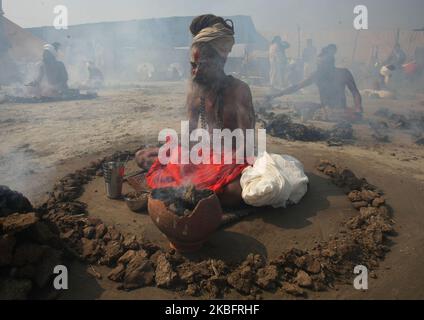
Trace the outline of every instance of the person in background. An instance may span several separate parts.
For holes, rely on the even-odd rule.
[[[398,42],[397,42],[394,47],[388,58],[384,62],[380,72],[384,79],[385,86],[391,89],[391,90],[395,90],[401,83],[404,77],[403,72],[403,66],[407,59],[406,53],[403,50]]]
[[[281,88],[286,84],[286,73],[288,65],[288,61],[286,51],[290,46],[287,42],[283,41],[280,36],[275,36],[272,41],[269,50],[270,75],[270,83],[271,87],[276,89]]]
[[[352,74],[348,69],[335,67],[335,55],[337,51],[336,45],[331,44],[322,49],[318,57],[317,70],[309,77],[301,82],[275,94],[268,96],[269,99],[294,93],[305,87],[315,84],[319,90],[321,103],[321,107],[327,109],[334,111],[343,111],[345,115],[353,120],[361,118],[363,113],[362,98]],[[354,103],[353,109],[347,108],[347,101],[345,92],[346,86],[351,92],[353,97]]]
[[[398,70],[400,70],[402,66],[406,61],[407,57],[406,58],[406,54],[402,49],[399,43],[396,43],[391,53],[387,59],[385,60],[384,65],[392,65]]]
[[[415,51],[414,58],[414,60],[408,63],[403,65],[403,72],[404,74],[406,79],[410,81],[413,85],[422,86],[424,73],[424,47],[417,47]]]
[[[43,47],[43,54],[42,61],[38,63],[38,74],[35,80],[28,85],[36,88],[37,95],[42,96],[50,97],[51,96],[60,96],[64,94],[68,91],[68,74],[65,66],[62,62],[57,60],[57,50],[52,44],[48,44]]]

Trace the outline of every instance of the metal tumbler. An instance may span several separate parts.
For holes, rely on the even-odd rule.
[[[125,162],[108,162],[103,165],[103,171],[104,175],[105,183],[106,194],[108,198],[113,199],[118,199],[122,197],[122,192],[123,180],[125,169]]]

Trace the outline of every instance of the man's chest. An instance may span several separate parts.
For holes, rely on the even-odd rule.
[[[207,122],[208,124],[212,124],[215,128],[219,124],[226,128],[230,128],[232,123],[236,123],[237,111],[237,102],[233,99],[227,95],[223,95],[216,97],[199,97],[195,99],[194,104],[200,115],[200,118]]]

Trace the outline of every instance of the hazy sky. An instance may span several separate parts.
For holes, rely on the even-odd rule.
[[[304,29],[321,28],[351,27],[354,18],[353,11],[354,6],[360,4],[366,4],[369,10],[369,28],[419,28],[424,27],[424,0],[3,0],[3,5],[6,17],[24,27],[51,25],[54,18],[53,9],[55,5],[66,5],[69,10],[69,24],[77,24],[95,22],[174,16],[188,16],[209,13],[226,16],[240,14],[252,16],[255,24],[260,31],[269,32],[276,29],[293,28],[298,24]]]

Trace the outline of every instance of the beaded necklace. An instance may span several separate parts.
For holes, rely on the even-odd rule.
[[[217,129],[223,129],[223,92],[228,82],[228,77],[226,77],[221,86],[218,90],[216,94],[216,99],[214,103],[214,107]],[[205,96],[201,96],[200,99],[200,106],[199,110],[201,127],[203,129],[208,130],[208,124],[206,112],[206,100]]]

